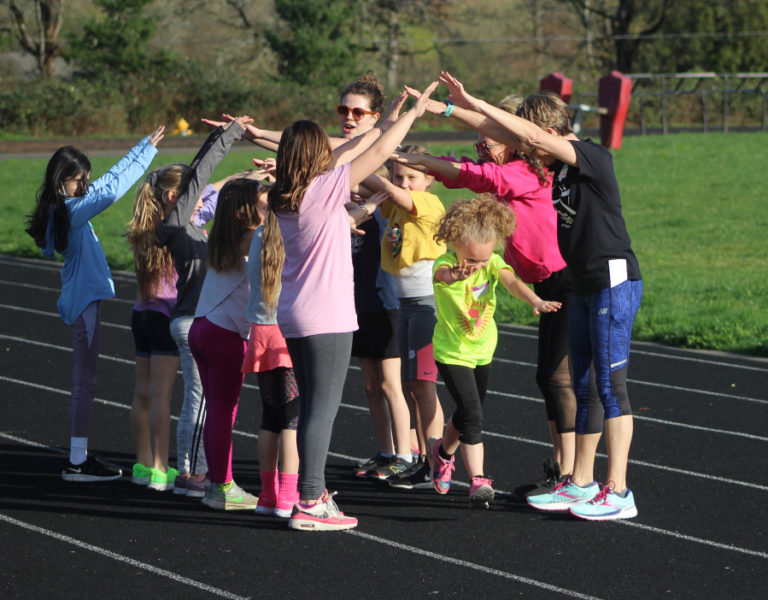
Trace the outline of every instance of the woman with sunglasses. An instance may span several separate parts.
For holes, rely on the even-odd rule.
[[[571,290],[570,275],[557,244],[557,216],[552,204],[551,179],[539,161],[516,153],[514,148],[498,141],[479,131],[478,140],[474,145],[478,155],[477,162],[465,157],[459,163],[446,157],[436,158],[419,155],[401,155],[401,160],[425,169],[448,188],[467,188],[476,193],[490,193],[515,212],[517,227],[515,233],[506,240],[504,260],[524,282],[533,285],[536,295],[563,303],[561,310],[540,315],[536,380],[545,401],[547,419],[553,446],[553,457],[544,462],[545,476],[535,484],[519,487],[517,494],[542,493],[550,490],[572,470],[575,454],[575,425],[576,403],[568,367],[568,295]],[[427,106],[428,111],[449,116],[477,130],[485,117],[474,111],[445,102],[431,101]],[[513,115],[523,100],[517,96],[507,96],[496,106]]]
[[[74,359],[73,380],[70,410],[70,453],[62,473],[63,480],[78,482],[107,481],[119,478],[123,472],[106,464],[88,452],[88,440],[93,402],[97,380],[97,366],[100,342],[101,301],[115,296],[114,285],[104,252],[91,224],[90,220],[118,201],[144,173],[157,153],[157,144],[163,139],[165,127],[161,126],[142,140],[101,177],[89,184],[91,165],[86,155],[72,146],[60,147],[48,162],[44,180],[38,194],[34,213],[30,216],[26,231],[41,249],[44,256],[52,258],[57,251],[65,260],[61,271],[62,291],[57,304],[61,317],[72,329]]]
[[[370,218],[359,226],[364,235],[352,235],[352,254],[355,288],[355,306],[358,318],[359,329],[353,333],[352,356],[358,358],[362,371],[365,389],[379,449],[378,453],[356,467],[355,472],[357,476],[384,480],[408,469],[412,465],[410,430],[410,413],[402,389],[400,373],[400,360],[397,341],[397,323],[399,315],[399,303],[391,276],[381,269],[381,238],[387,225],[378,208]],[[337,112],[343,137],[348,141],[373,129],[381,115],[384,101],[382,89],[375,76],[370,72],[349,85],[342,91]],[[365,201],[364,195],[372,193],[360,190],[362,194],[352,193],[352,200],[358,204]]]

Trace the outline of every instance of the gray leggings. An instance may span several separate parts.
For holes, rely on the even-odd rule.
[[[340,405],[351,353],[352,332],[316,335],[300,338],[287,338],[286,340],[298,386],[300,402],[300,414],[297,435],[297,442],[300,461],[299,474],[299,493],[303,500],[319,498],[326,488],[324,472],[334,421]]]

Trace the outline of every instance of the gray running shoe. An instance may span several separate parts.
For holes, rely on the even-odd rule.
[[[257,497],[247,492],[233,481],[228,484],[210,484],[203,497],[202,503],[215,510],[255,510],[258,503]]]

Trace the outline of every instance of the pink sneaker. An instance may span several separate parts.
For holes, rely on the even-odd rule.
[[[299,531],[325,531],[351,529],[357,526],[358,522],[356,518],[347,516],[339,510],[332,498],[337,493],[329,494],[326,490],[314,505],[308,506],[300,502],[296,503],[289,521],[289,528]]]
[[[471,478],[471,485],[469,494],[470,508],[487,509],[495,494],[492,485],[493,481],[482,476],[475,476]]]
[[[442,438],[432,438],[432,455],[433,459],[432,478],[432,483],[435,490],[440,494],[447,494],[451,485],[452,473],[455,469],[455,457],[452,456],[450,460],[443,459],[438,452],[442,442]]]

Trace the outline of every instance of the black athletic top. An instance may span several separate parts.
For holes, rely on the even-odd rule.
[[[577,155],[579,167],[573,167],[558,161],[552,167],[554,174],[552,195],[554,206],[558,214],[558,240],[561,253],[569,267],[573,278],[574,290],[577,294],[588,295],[610,287],[609,259],[626,259],[627,280],[638,280],[642,278],[637,259],[631,248],[631,243],[622,214],[619,190],[613,167],[612,156],[608,150],[590,141],[571,141]]]

